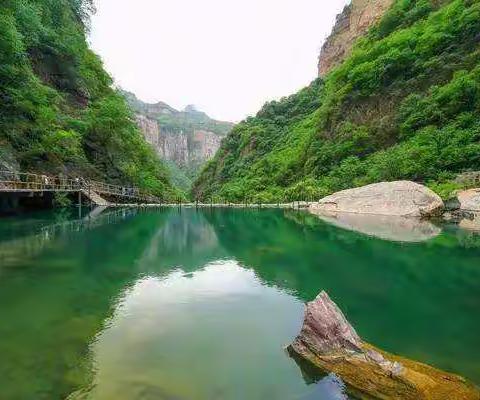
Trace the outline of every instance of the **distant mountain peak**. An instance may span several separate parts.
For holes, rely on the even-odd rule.
[[[133,93],[120,88],[119,91],[126,99],[134,111],[143,114],[177,114],[180,112],[163,101],[159,101],[154,103],[148,103],[141,100]]]
[[[199,111],[194,104],[190,104],[186,106],[183,111],[187,113],[198,113]]]

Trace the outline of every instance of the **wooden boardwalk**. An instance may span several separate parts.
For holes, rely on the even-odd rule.
[[[222,208],[245,209],[270,209],[274,208],[279,209],[308,209],[313,202],[299,201],[287,203],[265,203],[267,204],[259,203],[199,203],[192,202],[184,203],[181,202],[177,203],[150,203],[130,204],[126,203],[120,204],[110,204],[109,207],[130,207],[153,208],[184,208],[188,209],[197,208]]]
[[[300,201],[285,203],[272,203],[268,204],[256,203],[228,203],[224,202],[216,203],[187,202],[165,203],[160,199],[137,188],[116,185],[80,178],[70,178],[62,176],[55,176],[26,173],[20,173],[5,171],[0,171],[0,193],[16,193],[26,195],[31,195],[55,192],[77,194],[80,206],[82,196],[89,200],[93,205],[107,207],[134,207],[153,208],[157,207],[172,208],[248,208],[252,209],[265,208],[296,209],[307,209],[312,202]]]
[[[160,199],[141,190],[135,187],[129,187],[116,185],[85,179],[80,177],[76,178],[71,178],[63,176],[55,176],[26,173],[21,173],[6,171],[0,171],[0,193],[7,193],[28,194],[33,195],[38,194],[55,192],[60,193],[78,193],[80,201],[82,195],[89,199],[93,204],[101,206],[108,206],[128,202],[136,204],[141,203],[158,204],[162,203]],[[105,198],[114,199],[109,201]]]

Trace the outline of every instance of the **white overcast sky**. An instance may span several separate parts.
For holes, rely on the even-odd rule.
[[[148,102],[164,101],[176,108],[182,108],[188,104],[193,104],[213,117],[225,120],[238,121],[249,115],[254,115],[265,102],[291,94],[307,84],[316,77],[317,58],[321,45],[331,30],[336,16],[349,0],[96,0],[98,10],[92,21],[90,40],[91,46],[102,58],[107,69],[115,79],[116,84],[134,93],[141,99]]]

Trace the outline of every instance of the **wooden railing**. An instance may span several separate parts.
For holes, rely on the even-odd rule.
[[[160,199],[135,187],[131,187],[109,184],[102,182],[87,180],[81,177],[73,178],[62,176],[43,175],[30,173],[20,173],[8,171],[0,171],[0,191],[7,192],[19,192],[32,191],[41,192],[45,191],[66,192],[78,192],[82,191],[89,192],[94,192],[100,195],[106,195],[133,199],[151,203],[159,203]]]
[[[86,184],[85,190],[91,190],[97,193],[122,197],[128,198],[143,199],[146,201],[154,203],[159,202],[158,198],[143,191],[135,187],[127,187],[109,184],[107,183],[95,181],[87,181]]]
[[[21,173],[6,171],[0,171],[0,190],[5,191],[23,191],[27,190],[38,191],[76,191],[80,190],[80,179],[74,179],[63,177],[57,177],[28,173]]]

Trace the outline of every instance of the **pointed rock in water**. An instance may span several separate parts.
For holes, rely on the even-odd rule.
[[[354,352],[361,351],[361,341],[355,330],[349,323],[337,305],[333,302],[325,291],[322,291],[314,301],[307,304],[304,323],[300,334],[295,341],[294,345],[299,347],[306,346],[312,351],[318,354],[326,355],[339,352]]]
[[[316,367],[323,372],[336,374],[346,383],[349,393],[361,399],[436,400],[480,400],[480,391],[461,377],[444,372],[424,364],[390,354],[362,341],[336,304],[332,301],[326,292],[322,292],[315,300],[307,304],[304,323],[301,332],[288,348],[289,352],[302,369],[305,370],[305,361]]]
[[[394,182],[383,182],[352,189],[341,191],[321,199],[318,203],[313,204],[310,208],[312,212],[338,212],[395,216],[412,217],[426,217],[439,214],[444,209],[444,204],[442,200],[438,195],[428,188],[415,182],[405,181],[396,181]]]

